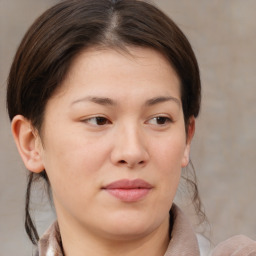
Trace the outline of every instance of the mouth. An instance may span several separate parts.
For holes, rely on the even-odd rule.
[[[153,187],[152,185],[145,181],[141,179],[137,179],[133,180],[123,179],[124,180],[119,180],[111,183],[104,187],[102,188],[111,195],[120,200],[126,202],[135,202],[141,200],[146,197]]]

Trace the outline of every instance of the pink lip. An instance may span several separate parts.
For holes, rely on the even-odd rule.
[[[139,179],[132,180],[124,179],[123,180],[119,180],[109,184],[102,188],[105,190],[113,196],[123,201],[128,202],[134,202],[140,200],[146,196],[150,191],[153,187],[152,185],[143,180]]]

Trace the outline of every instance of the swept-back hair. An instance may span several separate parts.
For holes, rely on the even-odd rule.
[[[186,131],[190,116],[197,117],[200,108],[201,88],[198,64],[190,44],[185,36],[173,21],[155,6],[144,1],[134,0],[66,0],[49,9],[36,20],[25,35],[16,53],[9,75],[7,93],[7,106],[11,121],[15,115],[20,114],[27,118],[39,132],[44,118],[44,112],[47,102],[65,78],[73,59],[83,50],[92,47],[112,48],[126,50],[130,46],[148,47],[162,53],[176,72],[180,80],[181,97]],[[48,174],[44,171],[39,174],[29,173],[26,201],[26,217],[25,224],[26,230],[32,242],[36,244],[38,240],[38,234],[29,212],[31,186],[36,179],[43,178],[49,186]],[[194,200],[198,210],[200,208],[200,201],[197,191],[196,183],[194,183]]]

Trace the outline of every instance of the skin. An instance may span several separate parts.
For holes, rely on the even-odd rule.
[[[64,248],[65,255],[143,255],[155,256],[164,255],[169,242],[169,213],[179,182],[182,168],[188,164],[190,145],[194,132],[194,117],[190,118],[188,133],[186,135],[180,92],[180,81],[170,64],[160,53],[147,48],[129,47],[129,54],[109,49],[102,50],[90,49],[83,52],[75,59],[64,82],[47,103],[44,120],[40,136],[25,118],[19,115],[14,118],[12,124],[12,131],[20,153],[28,170],[39,173],[45,168],[50,181]],[[151,184],[153,189],[143,198],[134,202],[125,202],[112,196],[102,188],[108,184],[121,179],[142,179]]]

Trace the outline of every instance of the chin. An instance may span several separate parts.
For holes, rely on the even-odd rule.
[[[143,237],[144,237],[152,232],[160,225],[161,225],[161,221],[160,221],[156,219],[152,219],[148,212],[147,215],[143,214],[129,214],[125,213],[127,214],[120,214],[118,217],[118,214],[114,214],[107,222],[107,218],[103,218],[104,220],[103,232],[108,234],[112,237],[118,240],[126,240],[137,239]]]
[[[111,229],[106,230],[108,237],[114,240],[123,241],[134,240],[145,237],[146,236],[151,233],[154,229],[149,227],[136,226],[128,227],[124,225],[124,226],[120,224],[120,225],[117,229],[116,227],[111,230]]]

